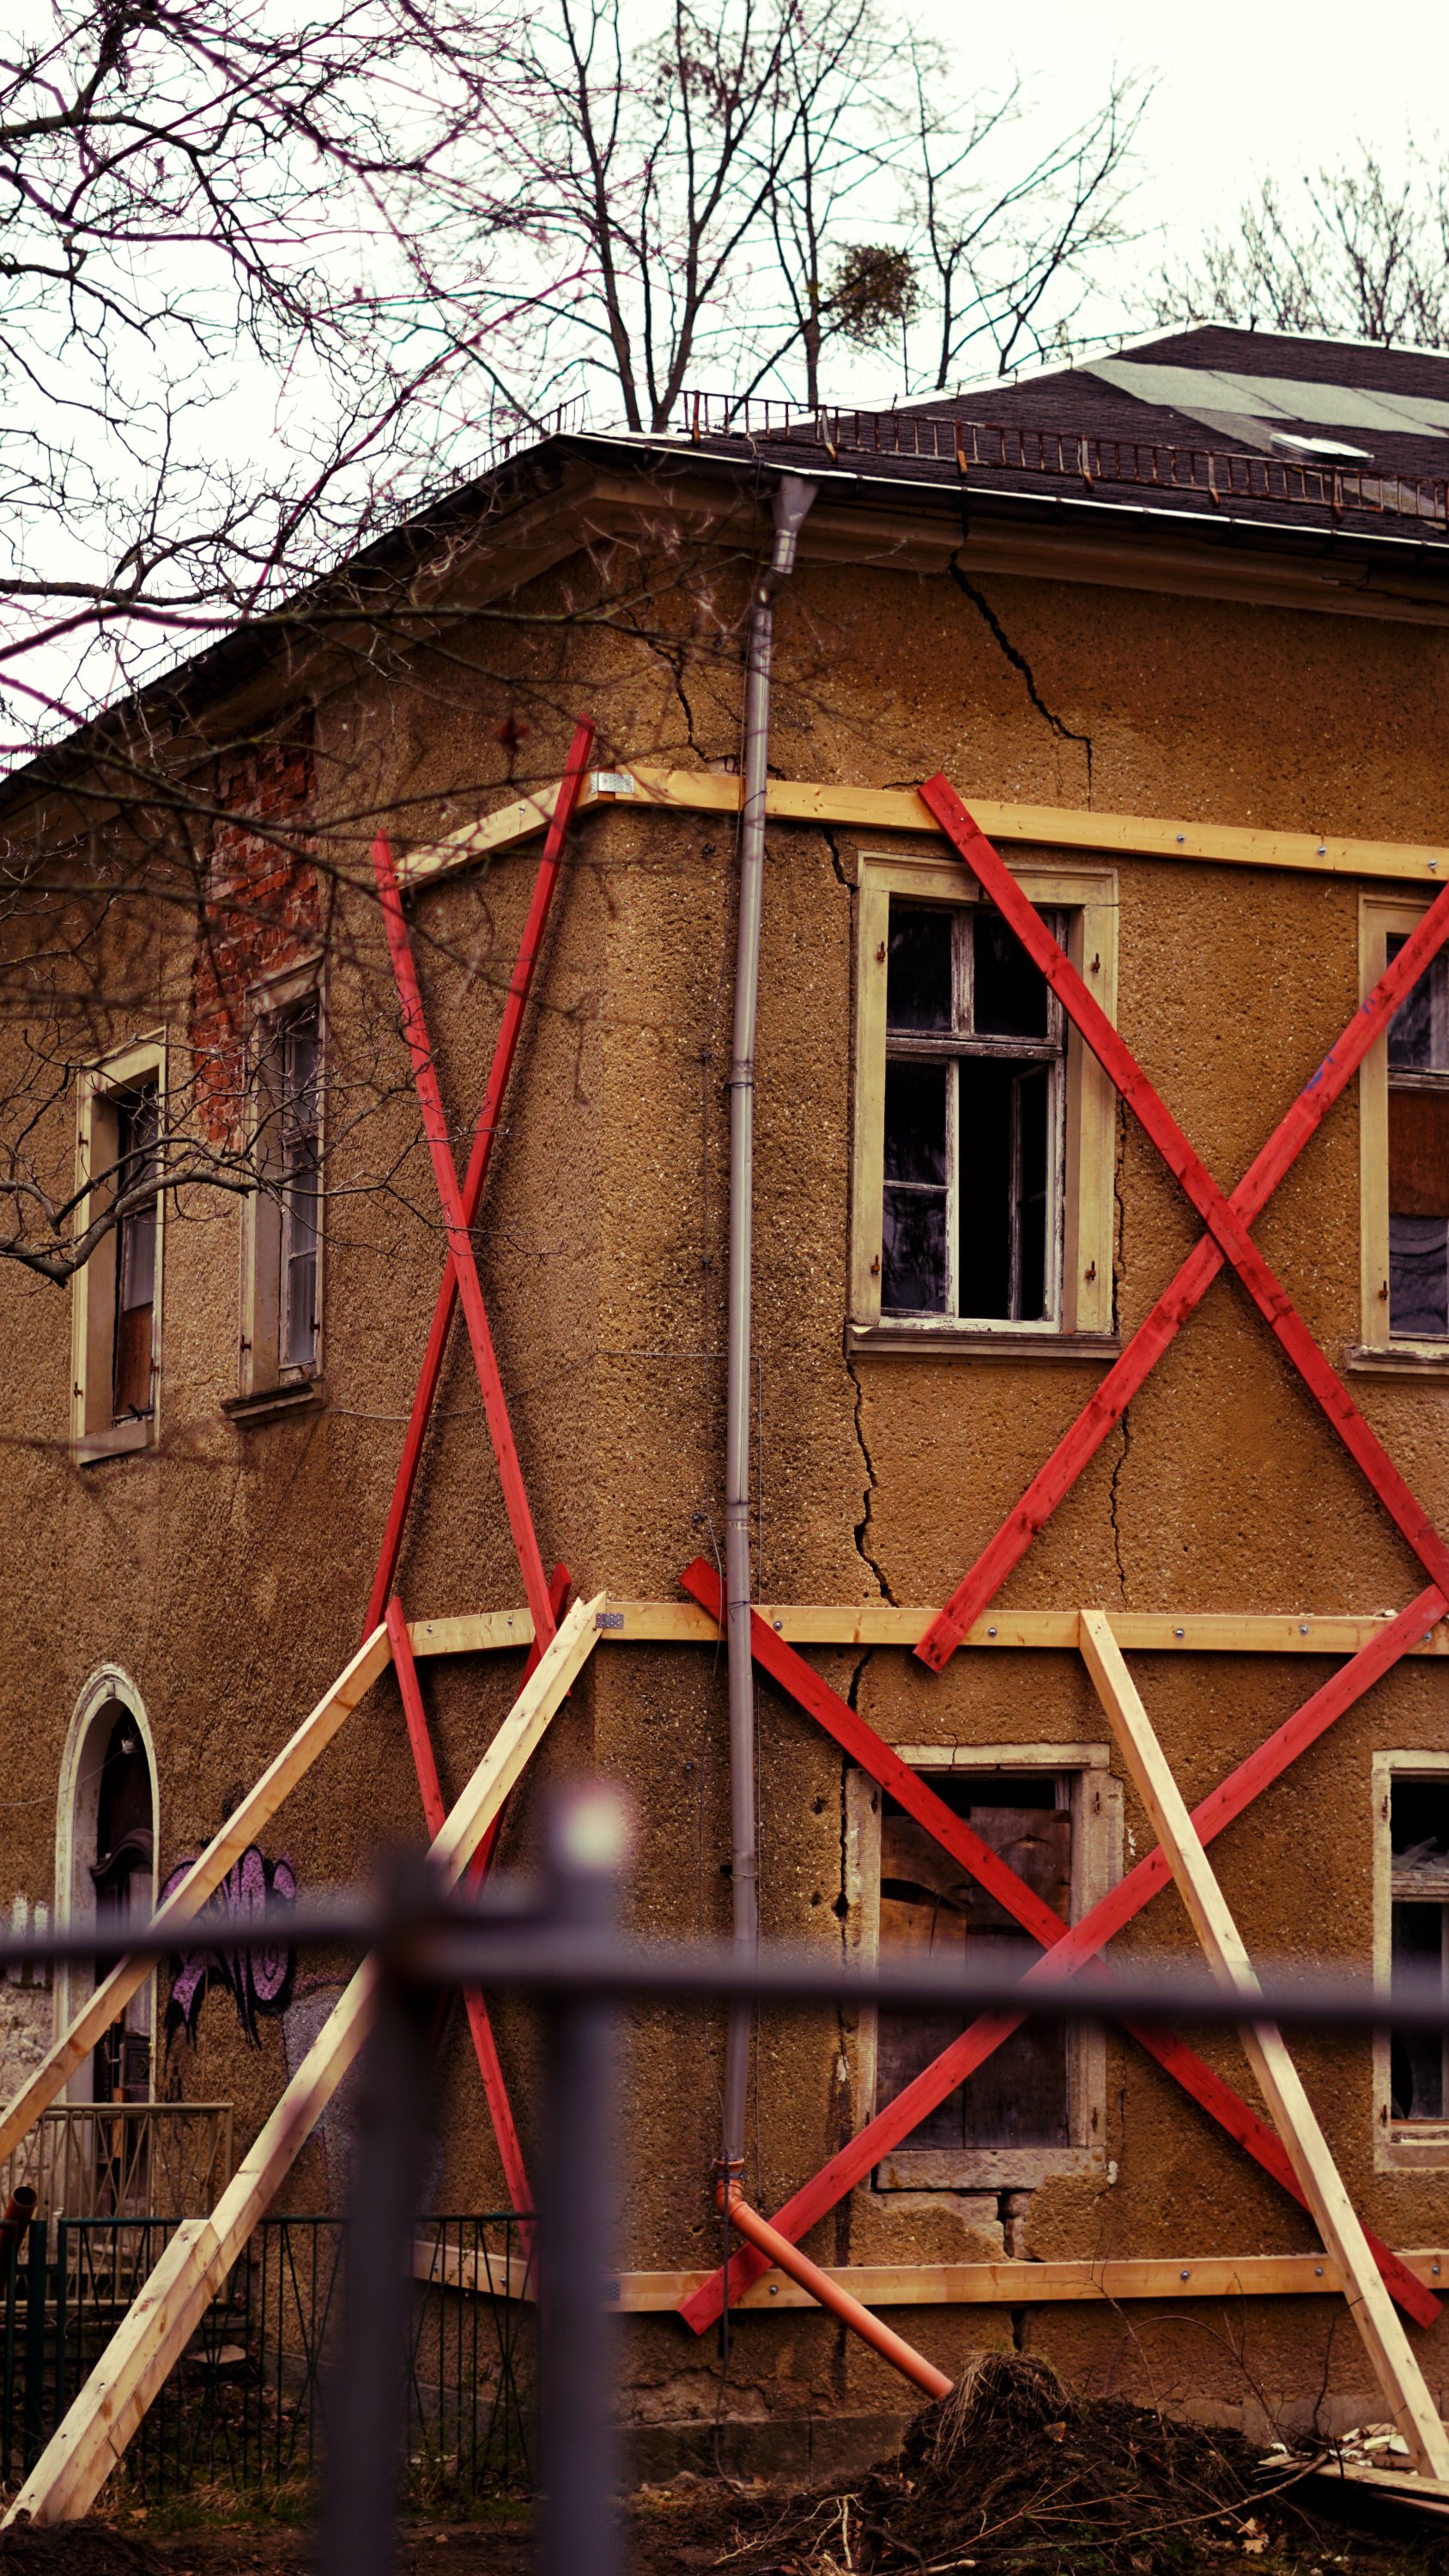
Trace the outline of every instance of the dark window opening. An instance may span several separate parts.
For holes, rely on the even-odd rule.
[[[1440,1340],[1449,1338],[1449,963],[1442,954],[1433,961],[1391,1021],[1388,1036],[1389,1088],[1389,1317],[1391,1337]],[[1389,963],[1405,945],[1405,934],[1395,934],[1386,943]]]
[[[154,1196],[119,1219],[117,1230],[112,1399],[113,1419],[117,1422],[149,1415],[154,1409],[154,1337],[157,1236],[157,1204]],[[116,1098],[116,1195],[126,1197],[156,1178],[158,1166],[159,1124],[157,1091],[153,1084]]]
[[[1392,1896],[1392,1974],[1396,1979],[1404,1970],[1421,1979],[1427,1969],[1439,1975],[1449,1992],[1449,1781],[1404,1778],[1393,1781],[1391,1793]],[[1396,2119],[1442,2121],[1449,2110],[1445,2037],[1432,2033],[1395,2033],[1391,2045],[1391,2115]]]
[[[1065,1047],[1060,1011],[1048,986],[1000,915],[986,903],[951,908],[891,901],[888,955],[881,1311],[886,1314],[946,1315],[981,1323],[1052,1321],[1057,1310],[1062,1201]]]
[[[283,1367],[305,1370],[314,1366],[317,1348],[318,1223],[320,1182],[319,1011],[314,1000],[283,1022],[281,1127],[282,1175],[280,1301],[280,1355]]]
[[[113,1725],[102,1764],[98,1793],[95,1860],[91,1866],[98,1936],[112,1929],[115,1946],[101,1951],[95,1962],[95,1983],[100,1984],[126,1947],[119,1935],[127,1921],[150,1914],[154,1837],[152,1789],[149,1762],[134,1718],[123,1710]],[[150,2035],[128,2027],[124,2018],[104,2033],[93,2053],[93,2099],[99,2103],[143,2102],[150,2098]],[[103,2154],[112,2152],[108,2128],[101,2139]]]
[[[941,1846],[887,1796],[881,1804],[880,1935],[881,1951],[907,1949],[1022,1974],[1041,1954],[1039,1947]],[[1068,2040],[1062,2025],[1031,2024],[1018,2031],[902,2141],[905,2151],[1058,2147],[1070,2143]],[[1070,1914],[1071,1842],[1070,1786],[1064,1777],[929,1774],[933,1790],[1065,1920]],[[878,2018],[876,2105],[888,2103],[960,2034],[962,2016],[882,2012]]]

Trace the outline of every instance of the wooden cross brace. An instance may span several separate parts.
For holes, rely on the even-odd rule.
[[[1222,1268],[1230,1262],[1378,1498],[1436,1585],[1449,1596],[1449,1550],[1386,1453],[1247,1233],[1280,1182],[1427,965],[1449,939],[1449,886],[1441,892],[1263,1148],[1230,1199],[1224,1196],[1037,912],[944,777],[937,775],[921,789],[923,799],[1033,961],[1209,1227],[1043,1468],[918,1642],[915,1652],[939,1672],[1038,1534]]]
[[[1167,1882],[1171,1867],[1162,1849],[1146,1855],[1074,1925],[1068,1926],[935,1793],[757,1613],[751,1613],[751,1650],[760,1669],[791,1697],[1044,1947],[1052,1977],[1087,1967]],[[1019,2027],[1023,2016],[1000,2012],[980,2016],[783,2205],[770,2223],[796,2242]],[[1199,1804],[1192,1821],[1204,1843],[1237,1817],[1389,1669],[1446,1605],[1432,1590],[1393,1620]],[[1309,2206],[1285,2147],[1231,2088],[1181,2041],[1155,2027],[1130,2023],[1131,2035],[1290,2196]],[[1392,2250],[1374,2238],[1372,2253],[1395,2299],[1419,2324],[1433,2323],[1440,2304]],[[722,2267],[680,2304],[680,2313],[697,2333],[713,2322],[726,2302],[726,2276]],[[713,1567],[698,1559],[680,1577],[685,1588],[719,1620],[721,1591]],[[746,2247],[730,2260],[727,2295],[734,2300],[768,2267]],[[1027,1973],[1026,1983],[1048,1966],[1046,1958]]]
[[[1241,2024],[1241,2042],[1318,2226],[1324,2247],[1338,2266],[1348,2305],[1390,2409],[1422,2475],[1449,2478],[1449,2439],[1375,2264],[1362,2227],[1279,2030],[1262,2019]],[[1250,2004],[1261,1993],[1247,1953],[1200,1838],[1112,1632],[1106,1613],[1084,1608],[1080,1623],[1081,1651],[1210,1967],[1221,1985]]]
[[[945,779],[937,776],[922,797],[1043,974],[1210,1229],[1158,1301],[1068,1435],[915,1648],[932,1669],[942,1669],[1228,1259],[1379,1499],[1433,1579],[1432,1585],[1224,1782],[1191,1821],[1202,1841],[1223,1827],[1449,1608],[1449,1551],[1360,1413],[1246,1231],[1449,933],[1449,890],[1441,894],[1228,1199],[1218,1188],[1131,1054]],[[1052,1970],[1090,1959],[1166,1880],[1171,1863],[1160,1848],[1069,1930],[975,1837],[944,1806],[757,1617],[751,1633],[757,1659],[833,1734],[849,1748],[878,1779],[889,1769],[892,1792],[1052,1953]],[[1010,2015],[984,2016],[869,2123],[776,2217],[782,2234],[802,2233],[1019,2025]],[[1298,2164],[1228,2088],[1177,2042],[1134,2033],[1304,2205],[1315,2206]],[[680,2309],[699,2331],[758,2267],[744,2252]],[[710,1571],[696,1565],[684,1581],[709,1606]],[[1372,2253],[1402,2297],[1386,2248]],[[1425,2424],[1414,2437],[1420,2454],[1431,2437]]]
[[[423,1701],[401,1604],[390,1593],[456,1304],[462,1302],[505,1503],[535,1630],[524,1676],[526,1684],[556,1630],[570,1583],[565,1567],[546,1582],[482,1297],[471,1236],[561,864],[564,841],[585,783],[595,726],[585,717],[577,723],[557,795],[505,1003],[464,1183],[458,1186],[397,877],[388,841],[380,834],[372,851],[381,907],[423,1121],[448,1232],[448,1249],[368,1604],[366,1631],[385,1616],[429,1836],[435,1835],[445,1809]],[[512,2206],[524,2218],[533,2208],[523,2153],[484,1998],[472,1990],[464,1996],[471,2036]],[[500,1809],[469,1869],[471,1884],[487,1874],[501,1827]]]

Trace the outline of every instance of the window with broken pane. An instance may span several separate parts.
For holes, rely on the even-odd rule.
[[[1389,1100],[1389,1327],[1392,1337],[1419,1340],[1449,1340],[1449,961],[1442,954],[1432,962],[1391,1021],[1388,1034]],[[1389,963],[1405,943],[1405,934],[1392,934],[1386,943]]]
[[[1044,979],[992,905],[935,906],[891,897],[888,936],[881,1313],[948,1317],[976,1323],[1056,1323],[1060,1310],[1065,1043],[1060,1008]]]
[[[1442,1980],[1449,1996],[1449,1781],[1399,1776],[1392,1781],[1390,1801],[1393,1975],[1422,1978],[1427,1970]],[[1398,2033],[1393,2036],[1390,2057],[1390,2108],[1395,2121],[1443,2123],[1449,2116],[1449,2040],[1444,2033]]]
[[[906,1950],[987,1970],[1024,1973],[1041,1954],[1037,1945],[926,1830],[887,1797],[881,1802],[879,1936],[882,1955]],[[910,2151],[1056,2147],[1069,2144],[1069,2041],[1062,2025],[1026,2023],[917,2126],[902,2144]],[[1072,1827],[1070,1775],[953,1772],[929,1775],[931,1788],[1064,1920],[1071,1915]],[[891,2100],[962,2033],[962,2014],[880,2013],[876,2028],[877,2109]]]

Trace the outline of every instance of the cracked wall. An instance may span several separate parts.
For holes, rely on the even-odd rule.
[[[251,1778],[353,1647],[442,1253],[409,1094],[388,1108],[397,1188],[336,1218],[328,1255],[325,1410],[251,1431],[221,1420],[235,1352],[235,1211],[167,1227],[165,1452],[76,1474],[64,1450],[69,1318],[54,1291],[0,1278],[13,1372],[0,1543],[10,1569],[2,1723],[44,1792],[86,1673],[109,1655],[137,1677],[158,1743],[162,1866],[209,1831],[238,1772]],[[672,1596],[682,1563],[719,1545],[733,841],[717,820],[611,810],[580,829],[479,1233],[484,1282],[545,1555],[625,1595]],[[956,580],[809,556],[777,613],[775,774],[891,786],[943,767],[966,793],[1072,805],[1087,793],[1104,809],[1425,841],[1449,838],[1449,789],[1439,757],[1447,646],[1437,630],[1000,575],[966,543]],[[757,1121],[755,1458],[761,1591],[806,1602],[941,1601],[1095,1383],[1091,1365],[844,1352],[853,1074],[853,833],[772,827],[767,846]],[[1222,1279],[1013,1579],[1012,1602],[1204,1609],[1378,1609],[1417,1588],[1411,1569],[1233,1283]],[[1355,1005],[1358,897],[1351,882],[1121,859],[1121,1027],[1220,1181],[1234,1181]],[[851,2194],[810,2240],[823,2260],[948,2260],[990,2253],[1243,2253],[1306,2247],[1306,2223],[1140,2056],[1112,2045],[1102,2170],[1006,2208],[1001,2194]],[[595,1761],[626,1786],[639,1819],[628,1905],[645,1933],[721,1930],[729,1909],[723,1660],[700,1651],[604,1649],[510,1814],[505,1859],[529,1858],[547,1788]],[[1438,1666],[1397,1673],[1221,1844],[1218,1862],[1251,1944],[1364,1964],[1369,1936],[1369,1756],[1376,1745],[1443,1745],[1446,1709]],[[1162,2390],[1201,2408],[1252,2409],[1248,2373],[1290,2407],[1318,2384],[1332,2321],[1309,2301],[1249,2304],[1214,2345],[1197,2317],[1039,2308],[911,2311],[908,2330],[948,2370],[972,2344],[1025,2339],[1082,2383]],[[711,2266],[722,2022],[685,2010],[627,2016],[624,2262]],[[499,682],[453,665],[430,698],[333,708],[317,741],[318,813],[405,793],[422,835],[504,792]],[[1042,1653],[957,1658],[938,1681],[896,1651],[811,1657],[889,1739],[947,1747],[1104,1740],[1081,1667]],[[864,1915],[839,1752],[766,1688],[758,1699],[765,1930],[848,1953]],[[609,758],[725,767],[738,753],[738,672],[721,660],[644,668],[615,641],[518,642],[519,683],[602,709]],[[415,916],[445,1098],[460,1120],[474,1107],[537,854],[525,847],[420,899]],[[461,1341],[451,1355],[400,1580],[414,1616],[516,1599],[518,1587]],[[880,2428],[901,2413],[896,2379],[822,2318],[794,2311],[735,2320],[725,2419],[823,2457],[823,2423]],[[1258,1233],[1333,1360],[1358,1336],[1356,1099],[1347,1096],[1273,1201]],[[840,2024],[773,2014],[761,2026],[750,2120],[751,2185],[773,2207],[843,2142],[859,2036]],[[381,1688],[286,1814],[286,1846],[305,1885],[344,1881],[417,1817],[395,1696]],[[1185,1786],[1197,1796],[1306,1697],[1323,1664],[1227,1657],[1143,1660],[1142,1689]],[[1449,2175],[1374,2173],[1366,2051],[1320,2044],[1302,2052],[1309,2085],[1370,2221],[1396,2243],[1449,2243]],[[1133,1125],[1121,1125],[1116,1168],[1116,1306],[1130,1332],[1198,1230]],[[664,2317],[627,2328],[621,2375],[658,2451],[716,2414],[719,2350]],[[507,1658],[427,1673],[445,1789],[465,1777],[517,1678]],[[1449,1510],[1438,1388],[1375,1379],[1355,1392],[1435,1514]],[[491,2207],[501,2186],[462,2032],[449,2035],[444,2197]],[[235,2099],[244,2142],[280,2087],[281,2034],[246,2058],[211,2027],[177,2084]],[[397,1035],[362,875],[334,988],[341,1026]],[[15,1887],[47,1893],[55,1818],[41,1796],[6,1836]],[[531,2149],[534,2043],[528,2015],[503,2007],[499,2032]],[[1181,1946],[1173,1899],[1161,1898],[1123,1945],[1134,1956]],[[1363,2361],[1340,2334],[1328,2370],[1335,2404],[1361,2403]],[[189,962],[169,954],[150,990],[184,1026]],[[291,2205],[321,2205],[326,2171],[310,2149]],[[563,757],[563,716],[529,745],[542,770]],[[1204,2052],[1246,2091],[1230,2041]],[[1444,2327],[1425,2340],[1431,2382],[1443,2371]]]

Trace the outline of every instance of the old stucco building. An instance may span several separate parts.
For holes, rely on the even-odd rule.
[[[539,856],[537,824],[582,708],[599,726],[475,1236],[488,1312],[543,1561],[628,1608],[590,1660],[507,1817],[502,1860],[527,1856],[548,1785],[595,1768],[625,1785],[637,1819],[629,1911],[650,1934],[726,1924],[731,1860],[724,1656],[688,1633],[681,1570],[723,1551],[728,1114],[743,617],[782,471],[818,485],[777,610],[756,1076],[752,1482],[755,1593],[773,1627],[1064,1918],[1085,1914],[1152,1841],[1074,1638],[1081,1604],[1117,1613],[1139,1686],[1183,1789],[1201,1798],[1431,1580],[1235,1279],[1219,1276],[941,1671],[911,1652],[1198,1242],[1202,1223],[913,790],[942,771],[973,810],[1220,1185],[1234,1187],[1430,903],[1448,845],[1449,361],[1213,329],[915,414],[715,430],[698,409],[675,437],[544,440],[423,527],[433,587],[380,673],[334,641],[220,652],[171,683],[200,886],[105,915],[72,1079],[43,1111],[53,1164],[143,1167],[157,1095],[182,1091],[211,1172],[126,1221],[67,1287],[4,1264],[6,1901],[73,1911],[146,1900],[207,1839],[357,1647],[445,1249],[367,856],[378,820],[411,865],[408,916],[460,1170]],[[994,2297],[930,2296],[891,2316],[943,2369],[995,2338],[1040,2349],[1069,2377],[1231,2414],[1383,2411],[1341,2304],[1298,2267],[1230,2299],[1164,2294],[1199,2260],[1313,2254],[1311,2221],[1170,2072],[1120,2034],[1013,2040],[836,2196],[805,2242],[853,2272],[1007,2262]],[[1441,960],[1272,1193],[1254,1237],[1432,1523],[1449,1513],[1449,1005]],[[1228,1829],[1214,1857],[1250,1949],[1331,1963],[1449,1955],[1449,1725],[1432,1630]],[[757,1729],[762,1927],[867,1955],[879,1939],[1034,1947],[786,1692],[760,1679]],[[682,2276],[620,2331],[641,2460],[688,2456],[715,2420],[720,2346],[671,2311],[716,2261],[723,2024],[640,2013],[628,2031],[626,2272]],[[70,2078],[71,2094],[232,2101],[244,2146],[319,2029],[343,1974],[278,1962],[230,1983],[193,1961]],[[1364,2221],[1401,2252],[1449,2246],[1449,2093],[1439,2052],[1318,2043],[1294,2051]],[[789,2016],[758,2029],[747,2100],[747,2189],[778,2212],[954,2035],[902,2021],[866,2029]],[[798,2467],[880,2445],[913,2396],[833,2322],[794,2305],[734,2317],[723,2413],[735,2458]],[[411,1621],[508,1608],[524,1598],[464,1335],[456,1329],[397,1573]],[[395,1681],[385,1674],[262,1836],[246,1888],[349,1882],[422,1818]],[[456,1793],[519,1686],[520,1656],[435,1657],[421,1668],[445,1794]],[[461,2015],[452,2027],[436,2206],[502,2207],[505,2183]],[[50,864],[105,831],[62,754],[11,784],[7,828]],[[1150,2295],[1033,2298],[1028,2265],[1153,2262]],[[4,2032],[13,2086],[75,1997],[9,1987]],[[218,1170],[272,1116],[281,1182],[271,1195],[214,1186]],[[1115,1957],[1185,1949],[1188,1926],[1170,1888],[1120,1937]],[[298,2209],[341,2189],[340,2114],[285,2182]],[[499,2043],[529,2152],[530,2029],[505,2002]],[[1209,2035],[1200,2054],[1249,2105],[1257,2100],[1236,2042]],[[1444,2320],[1412,2329],[1431,2390],[1449,2378]],[[172,868],[182,795],[147,864]]]

